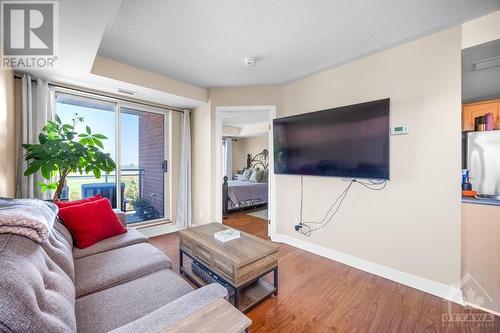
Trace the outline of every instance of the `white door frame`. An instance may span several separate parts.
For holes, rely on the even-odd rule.
[[[257,106],[216,106],[215,143],[215,183],[216,189],[215,196],[216,214],[215,216],[216,222],[222,223],[222,186],[223,182],[222,161],[222,151],[221,147],[222,137],[222,112],[241,111],[258,111],[267,110],[269,114],[269,122],[270,130],[268,133],[269,169],[268,192],[268,217],[269,221],[268,228],[268,234],[271,238],[275,234],[276,216],[275,182],[274,165],[273,136],[272,120],[276,118],[276,105],[259,105]]]

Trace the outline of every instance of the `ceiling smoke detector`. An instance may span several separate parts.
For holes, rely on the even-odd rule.
[[[243,60],[244,64],[248,67],[254,67],[257,61],[258,60],[254,57],[245,57]]]

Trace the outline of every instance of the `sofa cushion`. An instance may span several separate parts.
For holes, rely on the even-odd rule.
[[[100,253],[75,260],[75,274],[76,296],[79,297],[99,291],[152,273],[162,269],[167,269],[172,267],[171,260],[160,251],[151,245],[146,243],[142,243]]]
[[[59,222],[56,220],[53,228],[50,233],[47,241],[41,243],[42,248],[51,259],[74,281],[74,264],[72,256],[72,240],[71,235],[67,229]]]
[[[75,247],[73,250],[73,257],[76,259],[99,253],[135,244],[142,243],[147,243],[148,241],[146,237],[138,231],[133,228],[127,228],[127,232],[113,237],[102,240],[87,248],[81,249]]]
[[[163,269],[154,273],[108,289],[86,296],[76,299],[76,311],[78,332],[107,332],[137,319],[155,310],[192,291],[193,289],[185,280],[171,270],[167,270]]]
[[[114,208],[113,210],[117,216],[121,224],[125,227],[127,227],[127,217],[126,213],[120,210],[121,209]]]
[[[127,232],[112,209],[110,202],[107,198],[101,199],[77,205],[61,208],[59,212],[59,216],[64,224],[70,231],[75,240],[76,246],[80,248],[85,248],[92,245],[101,240]]]
[[[181,297],[174,300],[168,304],[134,321],[111,331],[110,333],[125,333],[148,332],[166,332],[179,321],[186,318],[205,307],[216,301],[227,297],[227,290],[219,284],[212,283],[191,292]],[[188,325],[183,327],[183,331],[190,332]]]
[[[74,285],[69,276],[50,258],[39,244],[25,237],[8,234],[2,234],[0,240],[0,331],[31,332],[76,332],[75,309],[75,294]]]

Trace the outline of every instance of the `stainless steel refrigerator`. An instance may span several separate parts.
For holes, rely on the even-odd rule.
[[[500,129],[495,131],[473,132],[468,132],[466,137],[467,155],[467,167],[470,171],[471,182],[473,190],[477,191],[478,195],[489,197],[500,196]]]

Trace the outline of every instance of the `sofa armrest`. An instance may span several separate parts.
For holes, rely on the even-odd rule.
[[[126,214],[122,211],[119,209],[115,208],[113,210],[117,216],[119,220],[124,227],[127,227],[126,216]]]
[[[227,289],[216,283],[212,283],[189,293],[148,314],[143,317],[117,328],[111,332],[115,333],[148,332],[160,332],[173,325],[178,321],[190,315],[208,305],[220,299],[227,297]]]

